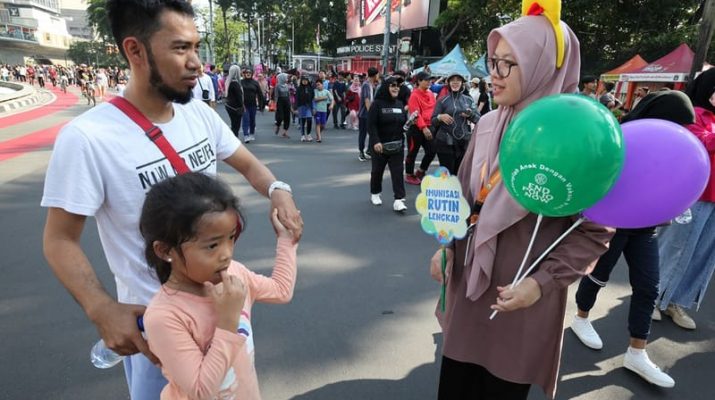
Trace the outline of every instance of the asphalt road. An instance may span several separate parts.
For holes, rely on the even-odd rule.
[[[399,216],[391,210],[389,173],[385,173],[383,207],[373,207],[369,201],[369,164],[357,161],[356,132],[328,129],[322,143],[300,143],[295,130],[287,141],[272,135],[271,114],[259,115],[258,139],[248,147],[281,178],[292,185],[306,224],[298,255],[299,272],[294,299],[289,305],[257,305],[254,309],[256,363],[264,399],[328,400],[401,399],[436,399],[441,336],[433,312],[439,294],[438,285],[431,280],[426,266],[437,244],[420,230],[414,203],[418,188],[408,185],[408,213]],[[89,363],[89,350],[99,335],[51,272],[42,255],[41,237],[46,213],[39,205],[49,148],[38,148],[9,162],[0,160],[0,186],[0,318],[0,399],[128,399],[122,367],[99,371]],[[715,360],[715,301],[711,292],[696,317],[698,329],[689,333],[675,326],[668,318],[653,325],[649,354],[653,360],[676,379],[675,389],[658,389],[620,366],[628,342],[627,317],[630,290],[625,263],[617,268],[610,284],[601,293],[592,315],[606,346],[600,351],[587,350],[567,328],[557,399],[714,399],[715,393],[710,381]],[[249,225],[237,244],[235,257],[258,272],[270,273],[276,241],[268,219],[268,202],[253,192],[241,176],[223,166],[220,173],[238,193]],[[115,289],[103,256],[93,219],[89,221],[83,237],[83,245],[105,286]],[[40,118],[25,123],[27,132],[44,127]],[[0,115],[0,147],[8,134]],[[531,399],[545,399],[538,389],[532,389]],[[68,114],[76,115],[85,107],[75,105]],[[575,309],[571,300],[566,324]]]

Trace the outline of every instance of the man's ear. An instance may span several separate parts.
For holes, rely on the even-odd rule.
[[[147,53],[145,45],[134,36],[131,36],[126,38],[122,41],[122,45],[126,56],[128,60],[130,65],[134,65],[139,66],[143,65],[147,59]]]

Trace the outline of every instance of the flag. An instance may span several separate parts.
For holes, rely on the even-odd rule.
[[[319,48],[320,44],[320,25],[318,25],[316,35],[316,42]]]

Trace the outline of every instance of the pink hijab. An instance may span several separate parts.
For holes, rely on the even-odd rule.
[[[563,67],[556,69],[556,41],[554,31],[549,21],[544,16],[525,16],[492,31],[488,37],[488,56],[492,56],[499,40],[503,38],[510,46],[521,73],[522,98],[517,104],[507,107],[501,106],[494,112],[487,114],[478,124],[475,135],[464,158],[467,163],[471,160],[471,168],[460,168],[459,178],[463,187],[469,187],[472,200],[483,184],[499,166],[498,153],[503,133],[515,115],[537,99],[553,94],[576,93],[580,70],[580,58],[579,43],[575,35],[565,23],[561,22],[565,35],[565,57]],[[501,182],[489,194],[482,209],[479,221],[465,265],[471,265],[471,271],[467,283],[467,297],[475,301],[489,288],[496,254],[498,234],[527,216],[529,212],[518,204],[509,194]],[[487,172],[482,179],[481,171],[485,162],[488,166]]]

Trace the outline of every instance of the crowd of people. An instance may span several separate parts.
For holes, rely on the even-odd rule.
[[[685,309],[699,306],[712,276],[714,233],[709,229],[715,195],[710,183],[701,200],[692,207],[693,222],[656,228],[634,230],[613,229],[587,221],[577,227],[546,256],[535,271],[515,287],[510,284],[527,246],[539,255],[579,217],[543,217],[538,237],[531,237],[537,216],[519,205],[502,184],[498,157],[503,133],[518,114],[536,100],[558,93],[577,93],[579,82],[587,84],[584,95],[596,95],[590,82],[581,81],[579,40],[565,23],[545,17],[543,7],[527,7],[529,14],[492,31],[487,40],[490,85],[454,72],[436,78],[427,69],[411,75],[398,71],[382,77],[374,67],[362,74],[319,72],[316,77],[297,71],[275,71],[266,76],[248,67],[203,65],[196,55],[200,41],[190,4],[180,1],[107,1],[108,17],[120,50],[131,67],[132,77],[121,96],[90,110],[64,127],[57,140],[47,172],[42,203],[48,210],[43,251],[53,271],[85,311],[108,346],[127,357],[124,362],[131,399],[213,397],[260,398],[255,368],[251,307],[254,302],[284,303],[291,299],[296,277],[296,249],[304,224],[287,183],[279,181],[244,145],[256,139],[256,112],[275,110],[275,134],[290,139],[290,124],[295,124],[303,142],[318,142],[322,142],[332,116],[332,129],[356,129],[359,161],[371,160],[370,203],[380,207],[384,169],[390,168],[395,212],[406,211],[405,183],[419,185],[435,159],[458,178],[475,222],[465,237],[436,252],[429,265],[432,278],[446,285],[446,307],[436,312],[444,337],[438,393],[439,400],[483,398],[526,399],[532,384],[541,387],[550,399],[556,395],[568,286],[581,279],[576,298],[578,309],[570,328],[585,345],[597,349],[603,345],[588,318],[599,289],[605,285],[621,252],[628,260],[633,296],[628,322],[631,340],[622,364],[656,386],[672,387],[676,382],[652,362],[645,351],[652,319],[658,319],[660,309],[685,329],[696,329]],[[237,200],[229,188],[215,179],[218,159],[226,162],[272,203],[271,221],[277,238],[275,267],[270,277],[260,276],[233,259],[233,245],[244,227]],[[685,126],[703,142],[715,167],[715,69],[703,73],[684,95],[672,90],[646,94],[624,119],[663,118]],[[95,216],[106,259],[117,281],[118,300],[104,290],[82,248],[81,235],[88,216]],[[176,151],[202,145],[203,157],[185,161]],[[230,128],[211,108],[223,102],[230,119]],[[73,79],[97,81],[90,69],[79,68]],[[136,320],[145,314],[146,339],[139,331]],[[615,98],[600,96],[609,108],[618,106]],[[174,52],[173,43],[184,43],[190,51]],[[160,182],[155,171],[176,172]],[[415,169],[420,147],[425,155]],[[493,311],[501,312],[495,320],[488,318]],[[153,146],[144,133],[152,132]],[[146,35],[145,26],[156,27]]]

